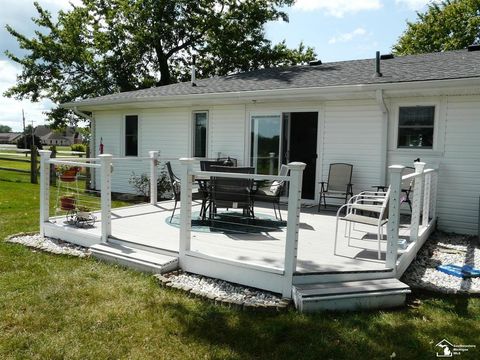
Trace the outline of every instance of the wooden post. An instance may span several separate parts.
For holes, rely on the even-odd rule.
[[[428,226],[429,222],[430,213],[431,193],[431,181],[432,177],[431,174],[433,173],[428,173],[425,175],[424,190],[423,210],[422,213],[422,226],[424,227]]]
[[[159,155],[158,151],[149,151],[150,161],[150,203],[151,205],[155,205],[157,204],[158,196],[158,190],[157,186],[158,176],[158,155]]]
[[[50,159],[51,151],[47,150],[39,150],[40,156],[40,235],[44,236],[45,232],[44,229],[44,225],[49,219],[49,211],[50,189],[50,165],[47,161]]]
[[[32,143],[31,150],[31,172],[30,170],[31,178],[31,182],[32,184],[36,184],[38,183],[37,178],[37,150],[35,145],[33,144]]]
[[[113,156],[109,154],[103,154],[99,155],[101,167],[101,238],[102,242],[107,242],[108,238],[111,234],[111,172],[112,160]]]
[[[182,167],[180,177],[181,181],[180,200],[180,227],[179,250],[179,257],[180,265],[181,267],[184,260],[186,252],[190,250],[191,238],[191,227],[192,205],[192,183],[193,179],[191,174],[192,170],[192,166],[195,160],[192,158],[181,158],[180,163]]]
[[[405,166],[397,165],[389,166],[390,182],[389,216],[388,218],[387,229],[387,245],[385,267],[395,269],[397,258],[399,234],[400,213],[401,199],[401,192],[402,172]]]
[[[55,164],[50,164],[50,184],[51,186],[55,186],[56,184],[57,177],[56,175]],[[56,152],[56,147],[52,146],[54,147],[49,148],[51,149],[51,153],[50,158],[56,158],[57,150]]]
[[[284,263],[284,279],[282,295],[287,298],[291,298],[292,294],[293,275],[296,270],[297,262],[298,242],[299,224],[300,220],[301,200],[302,184],[303,172],[306,166],[306,163],[297,162],[293,162],[288,164],[290,171],[290,179],[288,201],[288,206],[287,229],[285,250]]]
[[[421,174],[414,178],[413,196],[412,211],[411,217],[410,236],[410,241],[416,241],[418,238],[419,228],[420,224],[421,206],[423,191],[424,176],[423,174],[424,168],[426,164],[422,162],[416,162],[414,165],[416,174]]]

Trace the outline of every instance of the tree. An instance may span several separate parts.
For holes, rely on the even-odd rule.
[[[462,49],[472,44],[480,41],[480,0],[446,0],[439,3],[430,3],[427,10],[423,13],[417,12],[418,20],[415,22],[407,22],[407,29],[392,48],[395,54],[402,55],[423,53],[444,51]]]
[[[39,29],[33,38],[28,38],[7,25],[8,32],[15,37],[21,48],[28,50],[28,54],[22,58],[6,51],[8,57],[22,66],[22,72],[16,84],[6,92],[6,96],[35,101],[46,97],[56,103],[62,103],[84,98],[168,84],[189,78],[189,64],[193,55],[198,55],[198,75],[204,77],[273,66],[303,63],[316,58],[313,49],[301,45],[296,49],[290,49],[283,43],[273,45],[265,36],[263,27],[267,22],[279,19],[288,21],[287,15],[278,8],[292,5],[295,0],[130,0],[83,0],[82,6],[72,6],[70,11],[59,11],[57,21],[36,2],[38,17],[33,20]],[[56,126],[78,120],[74,114],[64,109],[56,108],[47,114]]]
[[[32,134],[23,135],[23,136],[17,140],[17,148],[22,149],[30,149],[32,144]],[[43,147],[41,143],[41,139],[38,136],[34,135],[33,136],[36,148],[42,150],[44,148]]]
[[[0,133],[7,133],[12,132],[12,128],[6,125],[0,125]]]

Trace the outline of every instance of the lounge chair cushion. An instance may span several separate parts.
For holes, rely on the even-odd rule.
[[[279,192],[281,189],[282,183],[276,180],[274,180],[269,189],[271,196],[277,196]]]

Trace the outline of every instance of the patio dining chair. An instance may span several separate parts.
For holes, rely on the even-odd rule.
[[[237,209],[243,209],[243,214],[249,217],[254,217],[254,204],[252,195],[253,179],[252,179],[217,177],[212,177],[210,185],[210,218],[213,218],[216,214],[218,208]],[[236,167],[212,166],[212,171],[219,172],[241,173],[248,174],[253,174],[255,169],[252,167]]]
[[[323,199],[324,208],[326,208],[326,198],[340,199],[347,203],[348,197],[353,195],[352,183],[351,182],[353,169],[353,165],[344,163],[330,163],[329,169],[328,180],[325,182],[321,182],[320,198],[318,206],[318,212],[320,210]]]
[[[214,166],[222,166],[224,161],[216,160],[201,160],[200,163],[200,170],[203,171],[212,171],[211,167]]]
[[[177,206],[178,201],[180,201],[180,178],[177,177],[173,172],[172,167],[170,161],[169,161],[165,163],[167,170],[170,182],[173,194],[173,198],[175,202],[173,211],[170,220],[170,224],[172,220]]]
[[[338,209],[336,219],[336,225],[334,249],[334,254],[336,255],[339,222],[344,220],[348,229],[348,245],[350,245],[352,226],[355,224],[360,224],[373,226],[377,227],[378,254],[378,259],[381,259],[381,241],[383,238],[383,227],[388,221],[388,203],[390,195],[390,186],[386,192],[368,192],[366,191],[351,197],[346,204],[345,204]],[[341,213],[345,210],[345,215],[341,217]]]
[[[285,189],[286,184],[284,180],[276,180],[263,185],[258,187],[254,194],[254,200],[257,201],[271,203],[273,207],[274,213],[277,220],[283,221],[280,210],[280,198]],[[278,175],[282,177],[287,176],[289,172],[289,169],[287,165],[282,164]],[[276,214],[278,209],[278,215]]]

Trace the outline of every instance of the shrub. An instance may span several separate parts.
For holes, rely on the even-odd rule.
[[[131,186],[136,190],[137,194],[141,195],[147,199],[150,195],[150,178],[145,172],[140,175],[136,175],[133,171],[128,181]],[[165,199],[171,191],[171,184],[169,179],[164,168],[162,168],[158,176],[157,185],[158,199]]]
[[[32,136],[30,133],[29,135],[23,136],[17,140],[17,148],[21,149],[25,149],[25,136],[26,138],[26,148],[29,149],[31,148],[32,140]],[[38,149],[43,149],[41,142],[41,140],[38,136],[34,135],[34,139],[35,145],[37,148]]]
[[[86,145],[82,144],[74,144],[70,146],[72,152],[73,151],[82,152],[86,152]]]

